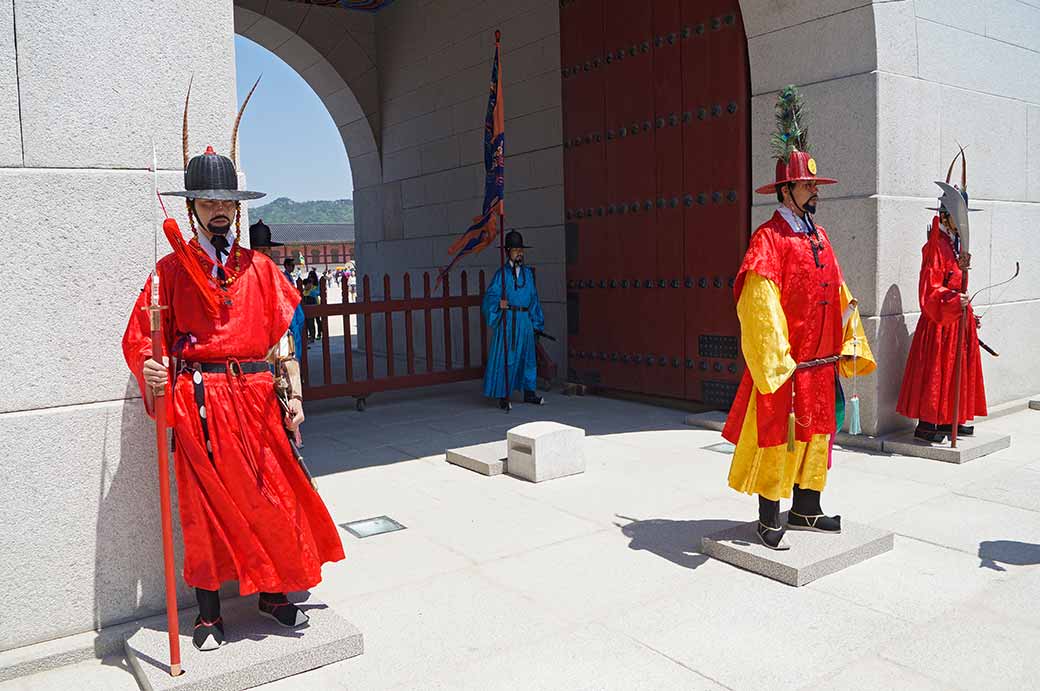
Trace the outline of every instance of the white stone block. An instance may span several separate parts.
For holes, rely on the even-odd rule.
[[[551,108],[540,112],[514,118],[507,116],[507,129],[510,138],[507,145],[509,152],[515,154],[556,146],[562,146],[562,110],[558,108]],[[478,152],[481,156],[484,149],[480,148]],[[463,147],[467,146],[464,139]]]
[[[751,67],[752,93],[756,95],[778,90],[787,84],[796,81],[803,84],[820,82],[871,71],[877,64],[873,9],[870,4],[848,11],[795,25],[748,39],[748,54]],[[849,105],[861,109],[861,102]]]
[[[868,73],[801,87],[801,91],[810,108],[809,123],[811,143],[820,175],[837,179],[839,184],[826,187],[821,194],[826,198],[875,195],[878,185],[877,141],[878,123],[873,115],[877,107],[877,75]],[[752,182],[756,187],[773,180],[775,175],[775,160],[772,155],[769,138],[775,129],[774,110],[777,93],[757,94],[752,100],[751,130],[752,144]],[[803,84],[801,75],[793,78],[790,74],[781,86],[795,80]],[[767,196],[755,195],[755,201],[769,201]]]
[[[1040,102],[1040,53],[979,35],[932,22],[919,19],[917,23],[919,66],[919,78],[988,94],[1035,103]]]
[[[1040,202],[1040,105],[1028,104],[1027,109],[1027,135],[1026,140],[1027,154],[1027,201]]]
[[[987,4],[976,0],[915,0],[914,7],[917,17],[947,27],[953,27],[969,32],[980,34],[984,34],[987,18]]]
[[[6,457],[31,464],[31,472],[13,472],[0,487],[0,500],[5,508],[5,519],[0,524],[0,538],[5,556],[0,561],[0,596],[12,602],[23,597],[27,584],[33,585],[35,616],[6,619],[0,650],[28,645],[155,613],[164,607],[163,570],[154,425],[145,414],[139,399],[0,415],[0,437]],[[180,560],[181,540],[174,492],[175,549]],[[182,604],[192,600],[190,589],[178,577],[178,588]]]
[[[136,397],[140,394],[124,361],[120,343],[134,303],[154,263],[153,223],[158,219],[151,172],[143,171],[0,169],[0,228],[13,230],[4,235],[5,252],[0,253],[0,272],[12,282],[0,305],[2,323],[18,326],[0,334],[0,349],[4,354],[4,371],[32,377],[32,386],[7,386],[0,388],[0,412]],[[180,189],[183,184],[182,172],[161,172],[160,189]],[[167,202],[167,207],[186,233],[188,227],[184,205]],[[126,233],[115,229],[110,225],[114,214],[128,222]],[[161,230],[157,228],[160,257],[171,250]],[[47,267],[48,279],[28,283],[39,267]],[[12,232],[30,227],[32,232]]]
[[[862,5],[861,0],[823,0],[811,3],[793,2],[761,2],[757,0],[741,0],[740,6],[746,33],[749,38],[758,35],[858,8]]]
[[[457,168],[460,160],[458,139],[454,136],[449,137],[425,144],[420,147],[421,171],[424,174]]]
[[[503,440],[446,450],[446,458],[448,462],[484,475],[493,476],[503,474],[507,457],[507,442]]]
[[[896,2],[894,3],[877,3],[873,4],[874,18],[874,29],[877,45],[877,70],[886,73],[913,76],[917,74],[918,63],[915,8],[913,3]]]
[[[510,474],[534,482],[540,482],[585,472],[584,442],[585,430],[550,421],[539,421],[524,424],[509,430],[507,434],[508,458],[506,471]]]
[[[956,152],[958,144],[965,147],[969,165],[969,191],[975,199],[1009,200],[1025,200],[1027,192],[1027,147],[1023,145],[1026,140],[1027,105],[1020,101],[970,92],[956,87],[943,87],[942,92],[942,134],[941,151],[946,162],[953,158],[948,152]],[[1040,89],[1037,94],[1040,101]]]
[[[1027,5],[1016,0],[993,0],[987,3],[979,3],[988,9],[986,18],[985,31],[988,37],[1025,48],[1035,52],[1040,52],[1040,7]]]
[[[121,0],[56,7],[52,2],[18,0],[16,8],[22,124],[26,165],[36,167],[84,167],[131,168],[150,164],[152,137],[158,146],[160,167],[179,170],[182,166],[180,123],[189,75],[194,75],[189,125],[191,152],[200,154],[208,144],[223,154],[228,149],[236,107],[234,49],[233,4],[193,0],[144,4],[131,0]],[[142,27],[167,27],[160,37]]]
[[[417,146],[407,149],[401,150],[391,153],[384,153],[383,160],[383,178],[385,182],[389,182],[417,176],[421,173],[421,163],[420,150]]]
[[[942,87],[935,83],[880,72],[878,76],[878,145],[879,193],[889,195],[935,197],[937,189],[933,181],[944,177],[946,167],[957,151],[956,146],[948,153],[940,148],[943,119]]]
[[[14,41],[5,40],[0,42],[0,166],[22,166],[22,148],[21,139],[16,48]],[[7,37],[14,36],[13,4],[8,4],[0,10],[0,35]]]

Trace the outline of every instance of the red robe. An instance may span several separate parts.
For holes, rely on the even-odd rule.
[[[176,376],[174,385],[167,392],[169,422],[174,429],[177,494],[185,547],[184,578],[190,586],[216,591],[222,582],[238,580],[240,593],[301,591],[320,583],[322,563],[345,558],[338,532],[323,502],[295,460],[287,440],[269,371],[234,378],[222,373],[202,373],[212,461],[207,451],[190,372]],[[228,290],[231,306],[221,306],[217,319],[206,314],[199,292],[173,254],[159,261],[160,303],[171,307],[163,313],[164,352],[184,360],[226,363],[230,357],[243,362],[261,360],[287,330],[300,297],[268,257],[243,248],[240,255],[241,273]],[[149,317],[142,308],[150,302],[151,277],[135,303],[123,340],[124,357],[144,393],[143,362],[151,354]],[[209,273],[213,262],[198,256]]]
[[[954,371],[958,340],[957,335],[961,312],[959,297],[963,277],[951,239],[941,230],[936,216],[926,244],[922,247],[922,265],[919,283],[920,316],[909,353],[896,411],[906,417],[936,424],[951,424],[953,412]],[[987,415],[987,409],[977,329],[973,311],[969,304],[966,317],[966,338],[962,338],[962,370],[958,425],[977,417]]]
[[[844,279],[835,254],[823,227],[817,226],[823,246],[818,251],[821,268],[814,261],[809,236],[794,232],[777,210],[771,219],[758,228],[753,236],[735,282],[735,299],[739,301],[746,273],[752,271],[771,281],[779,288],[782,307],[787,321],[792,358],[798,363],[839,354],[843,344],[843,328],[840,291]],[[770,447],[784,444],[787,439],[787,420],[791,407],[792,385],[795,390],[796,438],[808,443],[815,434],[835,434],[835,365],[826,365],[799,370],[772,394],[764,394],[756,389],[749,370],[745,371],[723,432],[723,437],[735,444],[739,439],[750,396],[755,394],[759,447]]]

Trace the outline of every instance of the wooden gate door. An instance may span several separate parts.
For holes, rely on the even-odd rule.
[[[561,0],[568,309],[569,379],[605,387],[729,406],[742,370],[732,282],[747,244],[750,217],[749,140],[750,92],[745,34],[737,0],[652,0],[641,2],[606,0]]]

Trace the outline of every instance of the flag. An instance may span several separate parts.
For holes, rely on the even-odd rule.
[[[443,279],[459,260],[470,254],[476,254],[491,244],[499,231],[499,215],[504,213],[504,116],[499,53],[500,47],[496,36],[496,46],[492,70],[484,136],[485,182],[485,191],[482,214],[473,219],[473,223],[449,248],[449,254],[453,255],[451,262],[439,273],[438,282]]]

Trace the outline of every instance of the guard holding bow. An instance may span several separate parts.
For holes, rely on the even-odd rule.
[[[962,148],[950,164],[945,183],[937,182],[943,193],[930,226],[927,241],[923,247],[919,286],[920,316],[909,353],[897,407],[901,415],[919,421],[914,436],[930,443],[940,442],[953,435],[952,424],[958,424],[957,435],[972,436],[974,428],[966,423],[987,413],[978,330],[980,322],[973,310],[966,289],[971,256],[967,249],[968,213],[978,210],[969,208],[966,184],[966,162]],[[959,157],[962,164],[962,176],[960,189],[950,185],[950,176]]]

